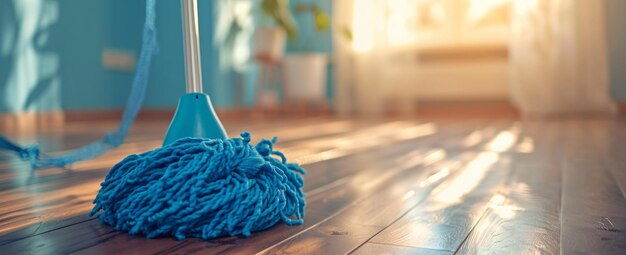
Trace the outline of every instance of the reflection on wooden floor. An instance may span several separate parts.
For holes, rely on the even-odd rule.
[[[31,174],[27,165],[9,154],[0,154],[0,251],[5,254],[65,254],[74,252],[83,254],[176,253],[254,253],[258,252],[306,254],[382,254],[386,252],[393,254],[560,253],[624,253],[626,249],[626,124],[623,120],[572,119],[525,121],[495,120],[365,120],[315,118],[303,120],[288,120],[256,123],[230,122],[225,125],[231,136],[245,130],[251,131],[255,140],[279,134],[278,148],[309,170],[304,181],[308,204],[304,225],[289,227],[281,224],[247,238],[231,237],[205,241],[194,239],[179,241],[168,238],[150,240],[118,232],[85,214],[93,207],[91,202],[109,168],[128,154],[143,152],[160,145],[167,122],[142,122],[133,127],[128,143],[97,159],[77,164],[70,169],[47,169]],[[115,123],[92,123],[73,124],[60,129],[27,135],[13,134],[25,142],[39,141],[45,150],[59,152],[88,143],[114,127]]]

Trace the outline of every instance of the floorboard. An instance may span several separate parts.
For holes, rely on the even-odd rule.
[[[0,251],[4,254],[247,254],[255,253],[284,254],[509,254],[529,253],[554,254],[588,253],[624,254],[626,250],[626,126],[625,120],[576,117],[515,120],[467,119],[412,120],[408,119],[335,119],[324,117],[292,120],[235,120],[224,123],[232,137],[243,131],[251,131],[254,141],[280,134],[276,148],[284,152],[291,160],[303,164],[310,173],[304,177],[308,203],[304,224],[296,226],[279,225],[248,237],[223,237],[207,241],[191,238],[180,241],[166,237],[151,240],[118,232],[86,214],[93,206],[91,202],[111,166],[126,156],[159,147],[168,121],[138,122],[131,130],[128,140],[119,148],[96,159],[78,163],[67,169],[44,169],[32,173],[28,164],[9,154],[0,153]],[[115,122],[84,122],[36,132],[5,131],[24,145],[38,140],[44,150],[55,155],[95,140],[116,126]]]
[[[437,187],[424,202],[411,210],[380,233],[370,240],[374,243],[387,244],[439,250],[455,251],[461,244],[501,189],[510,171],[510,165],[505,161],[498,161],[497,156],[491,152],[483,152],[478,154],[454,176]]]
[[[23,238],[27,236],[49,231],[65,224],[70,224],[87,220],[84,216],[92,207],[91,202],[109,168],[114,164],[130,153],[152,149],[158,145],[143,146],[131,142],[112,152],[102,156],[96,161],[91,161],[80,163],[73,167],[71,171],[65,171],[57,169],[47,169],[39,171],[36,176],[23,180],[15,179],[3,184],[9,186],[0,192],[0,205],[5,205],[0,212],[5,217],[0,224],[3,228],[1,232],[11,231],[22,226],[29,225],[29,227],[0,237],[0,243],[5,243],[9,241]],[[12,169],[24,173],[30,172],[24,164],[22,168]],[[297,126],[290,130],[296,131],[302,128]],[[260,135],[264,135],[263,130],[258,130]],[[298,139],[293,134],[290,139]],[[301,134],[308,135],[308,131]]]
[[[569,153],[563,160],[562,224],[561,231],[561,248],[564,254],[577,253],[623,254],[626,249],[626,200],[607,162],[603,160],[607,142],[597,142],[598,136],[605,136],[600,132],[605,132],[604,126],[594,128],[586,123],[574,123],[578,125],[570,125],[567,130],[570,136],[575,136],[579,139],[569,141],[567,149]]]
[[[277,231],[275,235],[269,234],[262,237],[253,237],[245,239],[232,239],[219,245],[210,245],[203,241],[195,239],[163,251],[163,253],[170,253],[174,252],[179,254],[200,253],[250,253],[265,249],[280,241],[290,239],[291,237],[315,226],[328,218],[340,213],[347,208],[352,206],[361,199],[375,193],[386,183],[393,183],[400,179],[405,178],[402,174],[410,166],[415,167],[427,162],[423,162],[423,154],[419,157],[415,154],[421,146],[428,145],[434,142],[439,143],[446,140],[441,138],[443,136],[440,135],[420,140],[418,145],[414,142],[409,144],[399,151],[408,151],[407,153],[394,156],[384,153],[385,150],[374,151],[376,154],[375,160],[376,164],[369,164],[358,173],[347,178],[337,180],[341,186],[329,185],[333,189],[325,191],[322,187],[323,192],[318,194],[313,190],[314,197],[321,196],[325,202],[334,201],[336,194],[349,194],[351,199],[340,203],[341,207],[334,208],[333,214],[325,214],[324,218],[314,219],[310,220],[305,216],[305,224],[299,228],[290,227],[285,229],[269,230],[269,232]],[[393,168],[398,159],[404,159],[408,156],[418,157],[419,161],[408,161],[406,167]],[[317,203],[312,196],[308,203],[307,207],[309,211],[319,212],[320,210],[316,209]],[[459,137],[450,132],[440,131],[447,136],[454,138]],[[375,165],[381,163],[382,158],[384,162],[392,163],[386,166]],[[470,131],[466,126],[461,134],[465,134]],[[354,161],[340,161],[351,165]],[[386,173],[382,174],[380,169],[385,169]],[[335,169],[344,169],[344,167],[338,167]]]
[[[366,243],[357,250],[350,254],[357,255],[450,255],[454,253],[448,251],[436,250],[420,248],[401,246],[390,245],[371,243]]]
[[[316,254],[324,253],[335,254],[342,254],[352,251],[371,238],[428,196],[433,189],[444,179],[455,172],[476,153],[465,153],[461,155],[446,152],[452,148],[462,146],[463,138],[473,135],[470,133],[461,137],[447,136],[442,138],[446,147],[441,147],[424,156],[415,155],[419,159],[441,159],[426,168],[410,168],[413,166],[399,165],[409,170],[402,174],[402,180],[394,182],[393,186],[381,190],[375,195],[364,200],[324,222],[288,239],[283,240],[265,251],[280,254],[289,253]],[[480,142],[472,145],[477,146]]]
[[[356,204],[329,219],[294,236],[281,241],[265,250],[269,253],[288,254],[319,254],[323,253],[334,254],[344,254],[352,251],[378,233],[388,225],[426,197],[440,181],[428,182],[428,177],[441,175],[443,169],[455,168],[452,166],[442,166],[436,163],[433,167],[407,169],[393,186],[379,191],[374,195],[356,203]],[[451,157],[451,161],[458,158]]]
[[[367,176],[373,176],[379,171],[377,167],[391,166],[394,162],[380,159],[388,159],[387,155],[396,155],[411,148],[416,148],[411,144],[405,144],[404,146],[390,147],[391,153],[378,153],[375,151],[371,152],[372,155],[356,155],[357,159],[353,160],[348,159],[345,163],[338,164],[334,161],[324,161],[320,166],[312,166],[311,172],[318,173],[323,175],[325,173],[331,175],[336,172],[334,168],[341,167],[349,171],[358,172],[359,176],[354,185],[360,185],[381,179],[374,179]],[[312,202],[309,203],[310,211],[319,211],[321,216],[326,215],[326,210],[331,210],[328,213],[341,208],[343,204],[350,203],[355,195],[362,195],[367,193],[359,193],[344,187],[337,193],[335,189],[331,189],[317,196],[321,199],[315,200],[315,196],[311,197]],[[27,238],[4,246],[9,250],[19,251],[25,247],[40,247],[41,250],[52,249],[38,245],[38,240],[46,240],[49,236],[64,235],[64,231],[71,231],[66,229],[61,229],[58,231],[47,232],[35,238]],[[63,253],[69,249],[74,250],[78,249],[77,245],[81,245],[81,248],[86,248],[101,243],[100,239],[109,239],[109,236],[99,236],[81,235],[80,237],[70,240],[59,249],[54,248],[53,250]],[[91,224],[90,228],[109,228],[101,224],[90,223],[82,223],[82,225]],[[90,203],[84,203],[85,213],[92,208]],[[326,194],[333,192],[334,200],[327,201],[330,196]],[[315,201],[321,201],[323,203],[317,207]],[[307,221],[310,222],[316,222],[315,217]],[[317,215],[309,213],[308,217]],[[344,168],[347,166],[351,166],[351,168]],[[245,241],[249,242],[250,238]],[[406,126],[411,128],[411,125]],[[367,170],[362,170],[367,167]],[[93,184],[92,186],[97,189]],[[92,193],[95,193],[95,189]],[[319,210],[314,208],[320,208]]]
[[[500,193],[499,201],[495,201],[481,218],[458,251],[459,254],[504,254],[514,251],[525,254],[558,254],[560,249],[561,177],[561,169],[558,158],[553,153],[533,154],[524,153],[514,155],[512,162],[513,172],[511,178]],[[522,136],[533,141],[542,141],[542,146],[550,147],[557,142],[559,129],[554,126],[538,128],[535,124],[525,125],[525,131]]]

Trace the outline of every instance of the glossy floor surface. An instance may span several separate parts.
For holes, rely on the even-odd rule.
[[[101,182],[111,166],[127,155],[152,149],[160,145],[167,122],[142,122],[134,126],[127,144],[97,159],[77,164],[70,169],[46,169],[31,173],[27,164],[10,154],[0,153],[0,254],[191,254],[231,253],[326,254],[451,254],[522,254],[529,253],[556,254],[561,253],[626,254],[626,121],[604,119],[490,120],[365,120],[314,118],[301,120],[225,122],[231,136],[245,130],[251,131],[254,139],[279,135],[277,147],[308,170],[305,181],[308,205],[304,225],[288,226],[281,224],[247,238],[229,237],[206,241],[191,239],[180,241],[169,238],[150,240],[117,232],[97,220],[86,216]],[[12,130],[4,131],[26,143],[37,140],[46,151],[62,151],[88,143],[115,127],[115,122],[73,124],[32,134],[25,134]]]

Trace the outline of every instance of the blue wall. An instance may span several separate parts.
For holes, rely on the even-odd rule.
[[[109,107],[113,102],[112,98],[113,90],[107,84],[107,74],[100,69],[100,53],[105,43],[106,17],[104,1],[90,2],[77,0],[59,1],[39,1],[25,2],[2,0],[0,4],[0,14],[3,18],[0,35],[3,51],[0,58],[0,88],[1,94],[0,111],[43,110],[53,110],[61,108],[72,108],[88,105],[94,108]],[[99,100],[93,100],[94,95],[98,96]],[[18,64],[23,61],[27,61],[25,65]]]
[[[120,49],[139,53],[145,9],[145,1],[109,0],[46,0],[34,1],[36,6],[21,6],[19,0],[0,0],[0,112],[25,111],[45,111],[63,109],[76,110],[118,108],[123,106],[129,91],[133,76],[132,72],[104,70],[101,62],[102,52],[105,48]],[[144,106],[160,108],[175,106],[180,95],[184,94],[184,64],[180,1],[157,1],[157,24],[160,52],[154,59],[151,71],[150,85]],[[232,71],[218,66],[220,52],[213,39],[217,1],[199,1],[199,15],[205,91],[210,93],[217,106],[229,107],[233,104],[232,85]],[[33,20],[20,19],[23,11],[40,15]],[[28,22],[37,23],[35,31],[30,32]],[[18,54],[24,46],[30,50],[25,54]],[[37,69],[46,69],[49,74],[43,75]],[[19,74],[20,79],[12,79],[13,74]],[[24,64],[17,63],[24,59],[30,59]],[[227,88],[215,88],[219,85]]]

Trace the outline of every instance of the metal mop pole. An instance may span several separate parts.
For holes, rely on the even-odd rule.
[[[181,97],[175,114],[169,127],[164,139],[163,145],[169,144],[179,139],[187,137],[197,137],[217,139],[227,139],[227,135],[212,106],[209,96],[203,92],[202,81],[197,12],[197,4],[196,0],[181,0],[184,37],[186,81],[186,94]]]
[[[203,93],[201,66],[199,41],[199,37],[197,15],[197,4],[196,0],[181,0],[184,37],[185,59],[186,81],[186,93]]]

